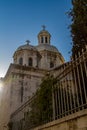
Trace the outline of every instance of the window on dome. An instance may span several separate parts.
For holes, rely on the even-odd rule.
[[[44,43],[44,40],[42,36],[41,39],[41,43]]]
[[[47,37],[45,37],[45,43],[47,43]]]
[[[33,65],[33,61],[32,58],[29,58],[28,63],[29,66],[32,66]]]
[[[54,63],[52,62],[50,62],[50,68],[53,68],[54,67]]]
[[[23,65],[23,60],[22,56],[19,60],[19,64],[22,65]]]

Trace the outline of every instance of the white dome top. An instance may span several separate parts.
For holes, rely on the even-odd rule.
[[[38,44],[39,45],[35,46],[28,44],[31,42],[28,40],[27,39],[26,44],[19,46],[16,50],[13,56],[14,59],[14,63],[17,64],[29,66],[32,62],[32,67],[36,67],[37,66],[42,69],[49,69],[51,65],[51,63],[55,64],[53,65],[54,67],[58,65],[59,65],[64,62],[64,58],[63,57],[56,47],[50,44],[50,40],[51,36],[49,32],[45,30],[43,30],[39,32],[38,37]],[[44,55],[44,56],[43,58],[43,53],[46,54],[44,53],[48,53],[46,52],[51,53],[50,57],[49,59],[48,55]],[[45,62],[46,61],[48,62]]]
[[[58,53],[59,52],[57,48],[55,46],[47,44],[41,44],[37,46],[36,45],[36,49],[39,51],[45,50],[53,52],[57,52]]]
[[[49,35],[51,37],[50,33],[46,30],[41,30],[38,35],[38,36],[41,35]]]
[[[15,51],[24,50],[32,50],[36,51],[36,48],[33,46],[29,44],[24,44],[26,45],[19,46],[17,50]]]

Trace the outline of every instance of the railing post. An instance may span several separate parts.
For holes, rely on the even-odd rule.
[[[52,91],[52,102],[53,114],[53,120],[55,120],[55,108],[54,95],[54,88],[55,86],[53,84]]]

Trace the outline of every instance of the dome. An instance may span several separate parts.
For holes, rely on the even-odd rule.
[[[43,43],[47,44],[50,44],[51,35],[50,34],[46,29],[45,31],[45,26],[43,24],[42,28],[43,26],[43,30],[40,31],[38,35],[38,44],[40,45],[41,44],[45,44]]]
[[[38,36],[41,35],[49,35],[51,37],[50,33],[46,30],[41,30],[38,35]]]
[[[57,52],[58,53],[59,52],[57,48],[55,46],[47,44],[41,44],[37,46],[36,47],[38,51],[48,50],[47,51]]]
[[[36,48],[33,46],[29,44],[24,44],[26,45],[23,45],[19,47],[18,48],[16,51],[25,50],[32,50],[36,51]]]

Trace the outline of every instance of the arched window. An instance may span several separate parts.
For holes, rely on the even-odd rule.
[[[44,43],[44,40],[42,36],[41,39],[41,43]]]
[[[45,43],[49,42],[47,41],[47,37],[45,37]]]
[[[52,62],[50,62],[50,68],[53,68],[54,67],[54,63]]]
[[[19,64],[22,65],[23,65],[23,60],[22,56],[19,60]]]
[[[28,65],[31,66],[33,65],[33,61],[32,58],[29,58],[28,61]]]

